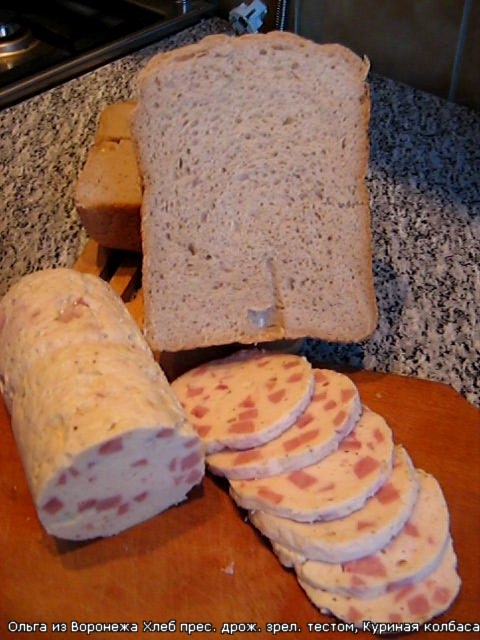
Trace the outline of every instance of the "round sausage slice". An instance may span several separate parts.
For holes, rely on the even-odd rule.
[[[295,470],[315,463],[336,450],[340,442],[353,429],[361,414],[361,402],[355,385],[348,377],[337,372],[329,370],[314,369],[315,387],[311,401],[305,410],[296,420],[293,425],[279,436],[260,447],[239,451],[225,450],[207,456],[207,465],[213,473],[232,479],[241,479],[260,478]]]
[[[244,350],[225,359],[214,361],[189,371],[173,381],[172,387],[183,406],[190,421],[204,442],[207,454],[227,448],[238,449],[247,449],[261,445],[276,437],[291,426],[308,405],[314,391],[314,379],[311,364],[303,357],[291,354],[260,352],[256,350]]]
[[[416,472],[408,454],[400,444],[395,449],[392,474],[382,488],[366,501],[362,508],[341,519],[308,523],[296,521],[260,511],[249,512],[249,519],[273,544],[276,553],[276,544],[283,546],[282,563],[287,549],[296,553],[294,562],[298,563],[307,560],[320,560],[326,562],[344,562],[366,556],[385,546],[403,527],[411,515],[417,499],[419,489]],[[286,560],[287,566],[291,566],[291,562]]]
[[[364,407],[363,413],[354,430],[341,443],[337,450],[316,464],[288,473],[252,480],[230,480],[230,494],[238,505],[249,510],[262,510],[280,516],[303,522],[310,522],[323,519],[334,519],[343,517],[362,507],[369,498],[386,482],[392,471],[393,453],[394,449],[391,431],[384,418]]]
[[[419,497],[410,518],[400,532],[389,543],[372,554],[348,562],[334,563],[309,560],[294,566],[300,579],[315,587],[333,592],[367,598],[379,596],[402,584],[416,584],[439,566],[449,538],[449,512],[441,489],[435,478],[421,470],[417,470],[420,487]]]
[[[383,595],[372,598],[361,598],[353,596],[347,596],[325,590],[318,589],[301,580],[299,582],[309,598],[324,614],[334,614],[337,618],[361,628],[365,620],[371,623],[424,623],[447,610],[458,594],[462,582],[457,572],[457,559],[450,540],[441,561],[439,566],[421,581],[415,584],[399,585]]]

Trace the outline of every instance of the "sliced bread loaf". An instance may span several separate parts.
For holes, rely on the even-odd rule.
[[[110,248],[141,252],[140,210],[142,199],[142,182],[132,141],[129,117],[135,105],[132,101],[112,103],[100,113],[94,144],[89,151],[85,164],[79,176],[75,189],[75,206],[88,235],[101,245]]]
[[[138,104],[132,115],[132,130],[144,183],[142,211],[143,279],[146,335],[153,349],[172,351],[236,342],[244,343],[310,336],[333,341],[359,341],[373,332],[376,324],[376,307],[372,274],[369,202],[365,179],[369,152],[368,131],[370,105],[367,81],[368,63],[340,45],[319,45],[289,33],[273,32],[237,37],[216,34],[197,43],[154,57],[139,76]]]

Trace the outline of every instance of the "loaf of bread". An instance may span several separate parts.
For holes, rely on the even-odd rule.
[[[289,33],[273,32],[235,37],[224,35],[208,36],[200,42],[154,57],[138,77],[138,104],[132,115],[132,131],[145,188],[142,209],[143,279],[146,336],[153,349],[172,351],[236,342],[243,343],[310,336],[338,342],[363,340],[375,330],[377,315],[372,273],[369,200],[365,179],[369,153],[368,129],[370,105],[367,81],[368,63],[340,45],[320,45]]]
[[[142,182],[132,141],[129,117],[135,103],[131,102],[114,103],[100,113],[99,122],[94,144],[88,154],[86,162],[79,176],[75,191],[75,204],[80,218],[89,236],[105,247],[141,252],[140,211],[142,199]]]

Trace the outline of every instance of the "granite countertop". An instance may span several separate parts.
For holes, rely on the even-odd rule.
[[[372,100],[371,151],[368,180],[371,197],[374,267],[380,321],[373,337],[360,344],[342,346],[305,340],[304,351],[312,357],[341,364],[441,381],[451,385],[472,403],[480,407],[480,275],[479,271],[480,221],[480,114],[371,73],[370,79]],[[73,205],[73,188],[92,141],[100,111],[111,102],[135,97],[135,74],[154,53],[192,42],[212,33],[231,31],[228,23],[215,17],[29,100],[0,112],[1,159],[0,190],[3,209],[0,221],[0,296],[23,274],[48,266],[71,266],[83,249],[86,237]]]

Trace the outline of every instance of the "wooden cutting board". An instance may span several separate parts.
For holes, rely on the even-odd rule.
[[[9,637],[8,622],[46,623],[49,630],[43,637],[88,637],[75,631],[75,623],[137,623],[139,632],[125,635],[133,638],[155,624],[175,621],[176,633],[163,632],[169,637],[188,637],[186,631],[180,632],[180,623],[211,623],[216,631],[201,636],[220,637],[223,623],[255,623],[263,632],[253,634],[257,639],[273,636],[265,631],[267,623],[296,623],[301,631],[279,637],[312,638],[307,623],[333,622],[311,605],[292,573],[281,567],[265,540],[245,520],[245,514],[229,499],[226,482],[207,476],[184,503],[113,538],[77,543],[57,540],[47,535],[38,523],[3,403],[0,401],[0,638]],[[414,379],[361,371],[350,374],[359,387],[363,402],[383,415],[391,425],[396,441],[405,445],[416,465],[435,475],[442,485],[450,510],[452,531],[463,584],[460,595],[448,612],[435,621],[480,622],[480,471],[480,413],[447,385]],[[137,292],[138,265],[131,263],[116,266],[107,277],[116,289],[130,289],[130,308],[141,312],[141,297]],[[105,260],[91,244],[76,268],[94,272],[105,268]],[[67,632],[51,634],[52,623],[65,623]],[[92,633],[89,638],[115,637],[111,633]],[[329,637],[346,636],[331,631]],[[33,637],[18,633],[11,637]],[[415,637],[431,636],[422,632]]]

